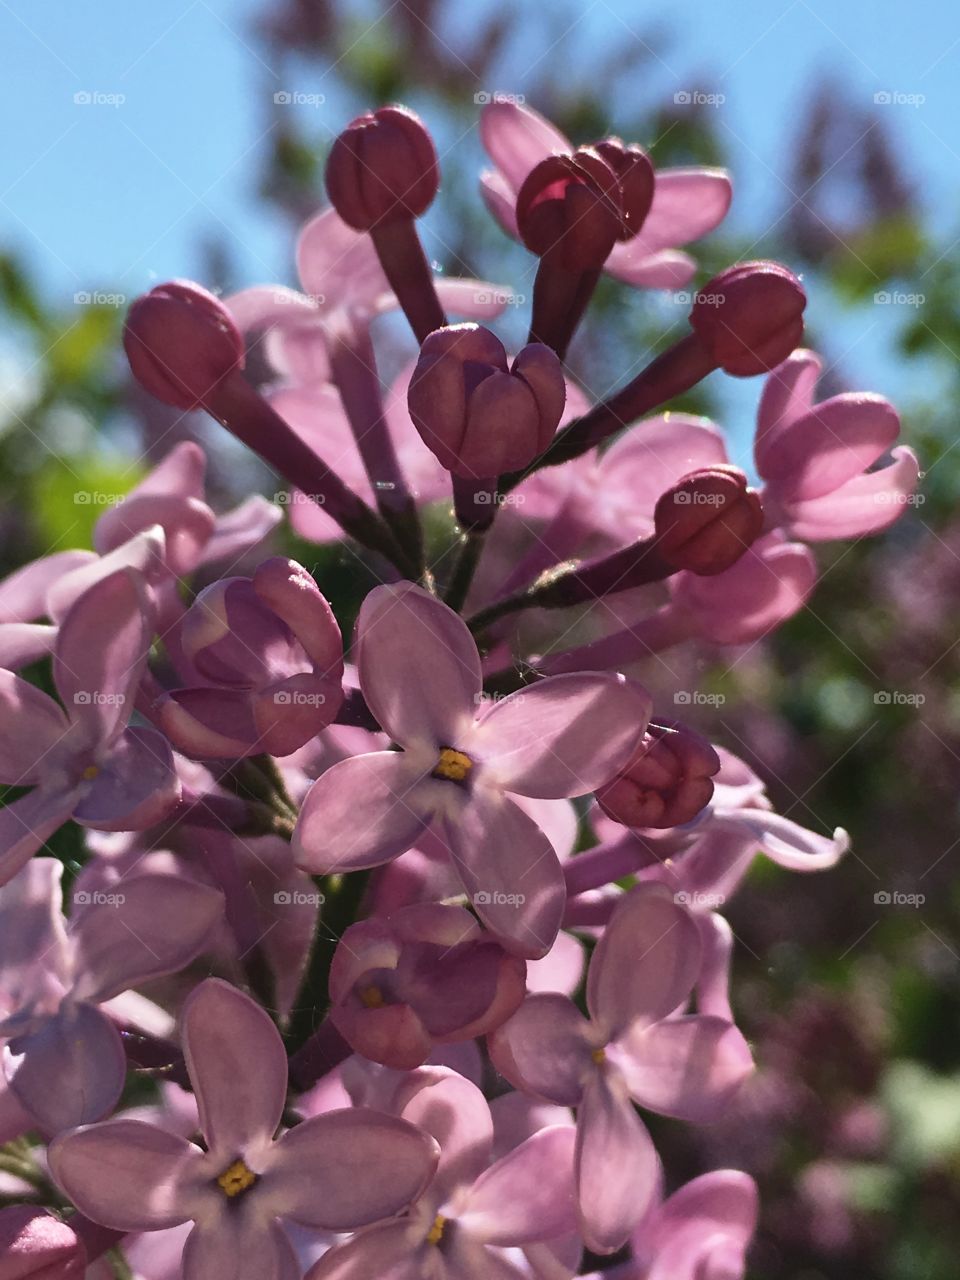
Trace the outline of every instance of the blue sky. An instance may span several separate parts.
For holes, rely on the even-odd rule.
[[[250,36],[253,0],[167,0],[159,5],[129,0],[0,0],[0,45],[5,51],[5,73],[0,84],[5,170],[0,182],[0,244],[25,252],[48,293],[68,301],[77,291],[122,290],[130,297],[159,278],[196,272],[199,236],[225,238],[250,282],[287,277],[291,252],[287,228],[256,201],[257,160],[275,91],[325,92],[322,107],[298,106],[322,129],[336,130],[350,110],[329,75],[287,85]],[[960,228],[960,135],[957,86],[960,69],[960,6],[941,0],[894,3],[890,0],[737,0],[725,5],[686,0],[666,6],[641,0],[538,0],[510,51],[499,89],[523,89],[530,66],[548,61],[551,76],[576,81],[584,47],[616,46],[658,30],[664,36],[624,114],[684,90],[722,91],[717,121],[730,146],[737,187],[733,216],[739,230],[761,237],[785,206],[784,155],[806,95],[824,70],[842,76],[854,96],[872,108],[876,92],[893,94],[894,102],[878,105],[909,158],[909,171],[945,245]],[[473,0],[455,0],[449,21],[470,24]],[[357,3],[358,23],[382,19],[385,6]],[[613,125],[621,104],[610,103]]]

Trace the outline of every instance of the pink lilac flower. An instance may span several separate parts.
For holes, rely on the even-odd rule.
[[[371,1060],[399,1069],[413,1069],[427,1060],[435,1044],[473,1039],[497,1027],[515,1011],[525,997],[525,961],[504,951],[498,944],[485,936],[473,916],[461,907],[432,903],[407,906],[389,917],[376,917],[350,925],[337,945],[329,976],[330,1018],[353,1049]]]
[[[614,675],[585,673],[548,681],[483,708],[480,660],[473,637],[460,617],[420,588],[406,583],[377,588],[366,597],[357,623],[357,661],[363,693],[378,722],[403,749],[361,755],[335,765],[318,779],[304,801],[293,842],[298,863],[314,873],[355,870],[380,865],[410,848],[435,817],[441,819],[461,881],[484,924],[514,952],[531,958],[544,955],[556,937],[565,901],[560,866],[546,836],[511,797],[511,792],[555,799],[585,794],[612,778],[642,736],[650,713],[650,699],[640,687]]]
[[[87,1255],[83,1245],[70,1225],[45,1208],[27,1204],[0,1209],[0,1280],[82,1280],[86,1272]]]
[[[69,930],[65,930],[59,908],[61,864],[54,859],[35,858],[0,893],[0,1038],[7,1040],[3,1055],[3,1070],[10,1089],[38,1127],[50,1134],[103,1117],[117,1104],[127,1075],[124,1051],[117,1027],[98,1006],[151,978],[182,970],[210,942],[224,905],[221,895],[212,889],[170,876],[133,875],[109,894],[77,892]]]
[[[267,1014],[250,998],[218,979],[206,979],[188,998],[182,1014],[182,1040],[190,1079],[197,1099],[205,1150],[169,1132],[140,1121],[120,1118],[62,1135],[50,1147],[51,1170],[58,1183],[87,1217],[125,1232],[161,1230],[194,1221],[183,1251],[183,1280],[295,1280],[301,1273],[292,1247],[280,1223],[285,1220],[321,1230],[349,1231],[400,1212],[417,1198],[430,1181],[437,1160],[435,1141],[404,1120],[358,1108],[327,1113],[302,1122],[275,1139],[287,1098],[287,1060],[282,1040]]]
[[[767,378],[759,409],[754,447],[756,469],[764,481],[763,497],[770,527],[782,526],[794,539],[818,541],[858,537],[878,532],[897,520],[917,486],[919,465],[915,453],[906,446],[892,448],[900,433],[899,417],[889,401],[870,393],[844,393],[818,403],[814,398],[816,382],[822,368],[822,359],[812,351],[798,349]],[[891,461],[885,466],[869,470],[890,449]]]
[[[310,574],[295,561],[277,556],[261,563],[251,578],[223,577],[200,592],[178,626],[174,650],[189,686],[165,693],[155,707],[158,723],[178,749],[196,758],[239,758],[265,751],[282,757],[298,749],[334,720],[343,700],[341,683],[343,667],[341,635],[332,610]]]
[[[54,682],[65,709],[36,687],[8,671],[0,671],[0,695],[5,709],[0,729],[0,781],[33,789],[0,811],[0,884],[10,879],[55,830],[71,818],[82,825],[107,830],[146,829],[172,809],[181,790],[168,741],[153,730],[129,725],[145,664],[153,632],[143,587],[130,571],[120,571],[95,583],[71,608],[60,626],[53,662]]]
[[[571,1230],[575,1222],[572,1191],[574,1131],[570,1123],[547,1125],[493,1162],[494,1129],[490,1106],[476,1085],[443,1068],[424,1068],[406,1076],[393,1092],[388,1105],[403,1118],[432,1134],[441,1146],[437,1173],[404,1221],[377,1224],[328,1252],[308,1274],[307,1280],[457,1280],[520,1280],[525,1275],[502,1250],[549,1240]]]
[[[680,1014],[700,973],[700,936],[694,917],[659,886],[643,886],[627,894],[620,902],[594,952],[587,977],[587,1019],[565,995],[531,995],[513,1018],[489,1038],[494,1063],[513,1085],[537,1097],[577,1108],[576,1186],[581,1229],[586,1243],[597,1252],[613,1252],[625,1242],[656,1196],[660,1176],[658,1154],[632,1103],[662,1114],[700,1122],[717,1117],[752,1069],[750,1050],[736,1026],[715,1016]]]
[[[746,1254],[756,1227],[758,1208],[757,1186],[750,1176],[737,1170],[725,1169],[703,1175],[687,1183],[650,1211],[631,1238],[632,1260],[622,1266],[589,1276],[585,1280],[743,1280],[746,1272]]]
[[[696,268],[695,260],[676,248],[709,233],[722,221],[730,205],[731,184],[724,170],[701,168],[657,170],[652,204],[638,235],[613,247],[604,269],[620,280],[637,287],[677,288],[689,282]],[[481,176],[481,191],[492,214],[508,234],[519,239],[516,223],[516,198],[525,178],[536,165],[551,155],[570,152],[573,144],[558,130],[532,108],[504,102],[487,104],[481,115],[481,139],[496,168]]]

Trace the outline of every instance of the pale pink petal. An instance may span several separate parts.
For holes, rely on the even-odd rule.
[[[780,365],[771,372],[766,379],[758,411],[754,451],[754,458],[758,473],[765,474],[772,450],[771,442],[777,429],[806,414],[813,407],[816,384],[822,370],[822,360],[817,354],[802,348],[795,351]]]
[[[651,1111],[691,1121],[707,1122],[719,1119],[746,1078],[754,1069],[748,1045],[737,1027],[722,1019],[703,1014],[668,1019],[647,1027],[637,1026],[608,1048],[608,1054],[624,1077],[635,1101]]]
[[[878,469],[852,478],[833,492],[819,498],[791,502],[783,506],[784,522],[791,536],[807,541],[847,539],[876,533],[886,528],[905,513],[917,488],[919,476],[919,462],[913,450],[904,445],[891,450],[891,461]]]
[[[571,143],[558,129],[532,108],[508,102],[495,101],[484,106],[480,116],[480,133],[482,144],[494,164],[516,193],[528,174],[538,163],[552,154],[570,150]]]

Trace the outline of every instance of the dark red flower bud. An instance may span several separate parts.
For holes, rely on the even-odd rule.
[[[705,576],[721,573],[733,565],[762,532],[764,517],[758,494],[749,487],[746,475],[738,468],[720,464],[689,473],[658,498],[654,514],[656,547],[663,560],[673,568]]]
[[[712,777],[720,769],[720,760],[711,745],[696,732],[675,721],[652,722],[627,767],[617,778],[595,793],[602,811],[615,821],[631,828],[668,828],[689,822],[711,801],[714,788]]]
[[[124,348],[132,371],[138,382],[151,394],[163,402],[184,410],[199,408],[228,375],[244,367],[245,355],[243,339],[232,318],[219,299],[200,286],[188,281],[174,281],[156,287],[133,303],[128,312],[123,338]]]
[[[577,272],[600,269],[625,228],[619,179],[614,169],[592,148],[582,148],[572,153],[553,155],[542,161],[528,174],[517,196],[516,212],[519,232],[526,247],[540,257],[548,254],[568,270]]]
[[[329,199],[344,222],[360,232],[400,219],[413,219],[421,216],[434,200],[439,187],[438,158],[431,136],[419,117],[404,107],[389,106],[364,114],[353,121],[335,140],[327,161],[325,179]]]
[[[782,363],[801,342],[806,295],[798,278],[782,264],[768,261],[757,261],[732,266],[715,277],[697,293],[689,318],[689,323],[718,366],[733,376],[751,376],[768,371]]]
[[[612,137],[595,144],[594,148],[618,176],[622,214],[622,224],[618,238],[623,241],[630,239],[640,231],[652,205],[655,185],[655,173],[653,164],[646,152],[638,144],[625,144],[618,138]]]
[[[565,385],[560,360],[548,347],[535,343],[523,348],[509,368],[504,347],[492,332],[471,322],[438,329],[427,337],[410,384],[408,402],[411,418],[424,442],[453,474],[468,479],[483,479],[526,466],[551,442],[565,404]]]

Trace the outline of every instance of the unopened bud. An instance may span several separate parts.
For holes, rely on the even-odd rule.
[[[408,408],[421,438],[450,472],[465,479],[484,479],[526,466],[547,447],[556,429],[565,403],[565,384],[559,359],[549,348],[537,343],[525,346],[509,368],[504,347],[492,332],[475,324],[467,323],[438,329],[427,337],[409,387]]]
[[[746,474],[735,467],[719,464],[690,473],[659,497],[654,511],[655,545],[662,559],[675,570],[686,570],[705,577],[719,574],[732,566],[762,532],[764,516],[759,497],[748,485]]]
[[[771,370],[785,360],[801,342],[806,295],[798,278],[782,264],[769,261],[757,261],[732,266],[715,277],[697,293],[689,318],[689,323],[717,366],[733,376],[751,376]]]
[[[174,281],[156,287],[133,303],[128,313],[123,338],[124,348],[132,371],[140,385],[158,400],[183,410],[199,408],[227,377],[244,366],[245,355],[243,339],[232,318],[219,299],[200,286],[188,281]]]
[[[517,196],[516,213],[519,232],[526,247],[541,258],[548,254],[570,272],[600,270],[617,240],[623,237],[625,226],[618,176],[612,166],[594,149],[582,148],[572,153],[553,155],[540,162],[527,176]]]
[[[595,144],[593,149],[597,151],[615,173],[619,182],[622,217],[622,225],[618,238],[623,241],[630,239],[640,231],[652,205],[655,186],[655,174],[654,167],[647,153],[637,144],[625,144],[618,138],[612,137]]]
[[[642,741],[627,767],[619,776],[596,793],[598,803],[605,814],[615,821],[631,828],[668,828],[689,822],[710,802],[714,789],[713,776],[720,769],[720,760],[711,745],[696,732],[675,721],[650,722]]]
[[[367,231],[395,220],[419,218],[433,201],[439,188],[439,169],[437,155],[431,136],[423,123],[411,110],[397,106],[389,106],[364,114],[353,121],[335,140],[327,161],[325,179],[329,198],[341,219],[356,230]]]

